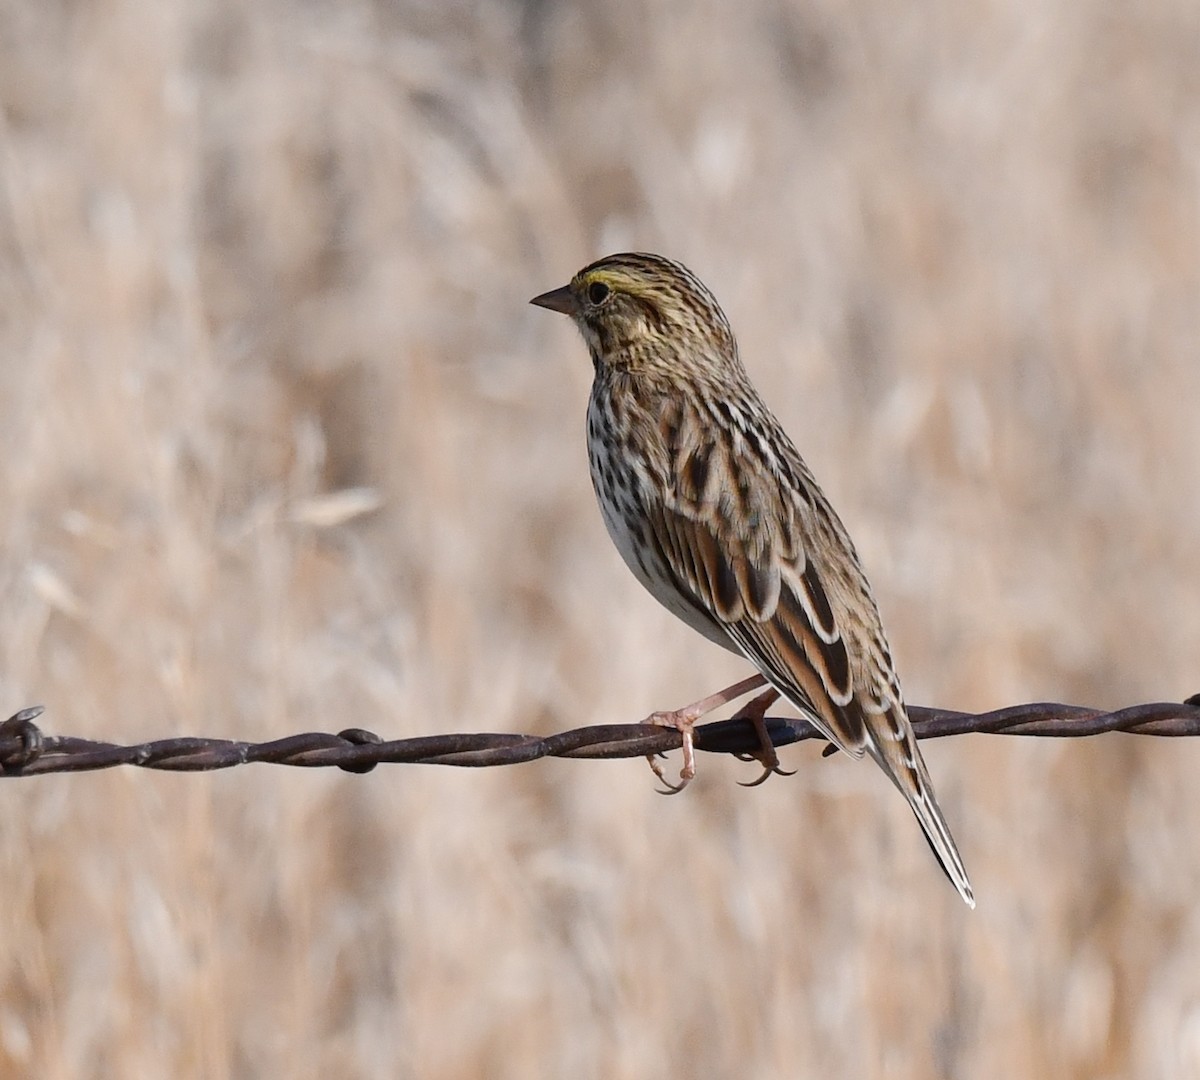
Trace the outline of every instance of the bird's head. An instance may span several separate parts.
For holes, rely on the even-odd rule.
[[[644,372],[683,365],[685,372],[737,363],[735,342],[729,323],[710,291],[685,267],[658,254],[626,253],[607,256],[580,270],[567,285],[535,297],[530,303],[570,316],[578,326],[590,350],[598,372],[605,368]]]

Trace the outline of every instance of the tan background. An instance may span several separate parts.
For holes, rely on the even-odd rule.
[[[1046,698],[1115,706],[1200,691],[1200,5],[1174,2],[859,3],[353,3],[2,0],[0,21],[0,713],[44,702],[47,731],[135,741],[185,732],[255,738],[359,724],[391,737],[451,730],[550,731],[678,706],[745,670],[659,611],[618,562],[593,507],[582,441],[590,364],[570,325],[525,303],[598,255],[632,246],[688,262],[724,302],[752,373],[846,519],[872,575],[911,701],[970,709]],[[254,767],[206,777],[117,772],[0,783],[0,1075],[50,1077],[1200,1077],[1200,746],[1112,736],[1083,743],[973,737],[932,744],[926,753],[981,902],[970,914],[940,875],[903,804],[875,770],[797,747],[784,753],[798,775],[746,792],[753,767],[710,758],[685,796],[660,799],[643,763],[546,762],[487,772],[385,767],[366,777]]]

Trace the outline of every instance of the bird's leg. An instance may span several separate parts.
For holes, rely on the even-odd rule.
[[[748,721],[758,734],[761,748],[757,753],[738,755],[742,760],[758,760],[763,767],[763,773],[753,781],[745,783],[739,782],[740,786],[749,787],[759,786],[773,774],[785,776],[794,774],[780,768],[777,754],[764,720],[766,711],[780,696],[779,691],[769,688],[744,706],[732,719]]]
[[[647,756],[651,769],[666,788],[663,794],[675,794],[683,790],[695,776],[695,760],[693,734],[696,721],[710,712],[749,693],[762,687],[766,681],[762,675],[754,675],[678,710],[652,713],[643,723],[676,729],[681,733],[683,761],[678,784],[672,784],[666,779],[662,768],[653,754]],[[769,737],[765,742],[770,745]],[[765,738],[765,726],[762,731]]]

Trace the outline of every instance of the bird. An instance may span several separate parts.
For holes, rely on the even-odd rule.
[[[855,759],[870,756],[907,800],[944,872],[970,908],[975,901],[968,874],[940,807],[908,717],[896,669],[872,592],[849,534],[791,440],[750,381],[729,322],[711,291],[683,264],[653,253],[620,253],[601,258],[578,271],[568,284],[532,298],[531,304],[569,316],[583,336],[595,370],[585,422],[591,479],[608,533],[630,571],[667,610],[712,642],[748,660],[758,673],[682,709],[652,713],[647,722],[679,730],[684,754],[678,785],[670,784],[652,757],[651,764],[670,792],[680,791],[695,775],[693,731],[696,720],[719,707],[765,687],[738,715],[754,724],[762,744],[763,781],[780,768],[762,717],[781,695],[835,747]]]

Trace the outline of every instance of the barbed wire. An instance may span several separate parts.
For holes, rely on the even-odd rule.
[[[387,741],[370,731],[353,727],[337,733],[310,732],[259,743],[203,737],[168,738],[130,745],[44,734],[35,721],[45,710],[40,705],[22,710],[0,725],[0,776],[11,777],[99,770],[125,765],[172,771],[209,771],[255,762],[304,767],[335,767],[362,774],[381,764],[432,764],[468,767],[511,765],[544,758],[620,759],[663,753],[680,747],[677,731],[646,724],[595,725],[541,737],[521,734],[450,733]],[[1112,711],[1053,703],[1029,703],[977,714],[910,705],[909,714],[919,740],[973,733],[1052,737],[1082,737],[1114,732],[1167,737],[1200,736],[1200,697],[1198,693],[1183,703],[1148,703]],[[712,722],[695,728],[695,746],[698,751],[749,756],[760,750],[759,738],[751,724],[737,718]],[[769,716],[764,723],[775,747],[823,736],[801,719]]]

